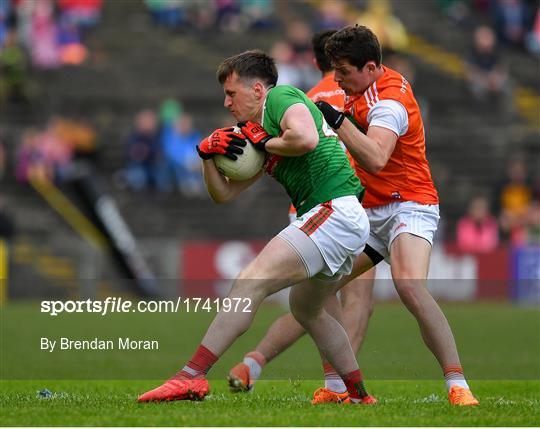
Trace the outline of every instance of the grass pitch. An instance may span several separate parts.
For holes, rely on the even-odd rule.
[[[154,386],[159,382],[143,381],[99,381],[3,382],[1,398],[1,424],[12,426],[275,426],[537,426],[540,422],[540,383],[524,381],[478,381],[472,383],[481,403],[480,407],[456,408],[447,403],[443,386],[440,381],[370,381],[370,390],[381,399],[377,406],[347,405],[334,405],[312,406],[309,402],[312,391],[320,385],[315,381],[260,381],[252,393],[233,394],[228,391],[224,380],[212,381],[213,393],[203,402],[180,401],[156,404],[139,404],[134,401],[138,394]],[[36,391],[47,386],[56,393],[52,398],[37,399]]]
[[[263,378],[249,394],[230,394],[225,381],[226,371],[257,343],[269,325],[284,310],[265,306],[257,316],[252,329],[238,340],[210,373],[212,393],[204,402],[176,402],[157,404],[138,404],[135,400],[140,393],[156,386],[173,373],[189,358],[213,316],[209,314],[115,315],[107,319],[83,313],[53,318],[40,314],[38,305],[13,303],[2,309],[1,348],[0,425],[11,426],[366,426],[540,426],[540,312],[538,308],[521,308],[506,304],[445,305],[444,309],[453,327],[469,382],[482,405],[474,408],[458,408],[449,406],[438,366],[422,343],[415,320],[398,304],[378,304],[359,360],[367,381],[367,388],[381,401],[377,406],[310,405],[311,394],[320,384],[320,364],[310,339],[305,337],[264,369]],[[133,337],[157,337],[161,343],[159,352],[100,351],[48,352],[39,350],[39,337],[52,335],[80,338],[126,335]],[[47,388],[54,394],[49,398],[38,398],[37,391]]]

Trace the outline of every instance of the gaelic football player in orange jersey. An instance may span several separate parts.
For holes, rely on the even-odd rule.
[[[381,50],[377,38],[372,31],[363,26],[349,26],[334,34],[325,45],[325,50],[335,69],[335,80],[346,93],[346,113],[350,114],[361,128],[368,131],[364,133],[341,113],[325,102],[317,103],[327,122],[338,134],[357,163],[357,172],[367,190],[363,203],[367,210],[371,226],[369,246],[390,263],[395,287],[403,303],[416,318],[424,341],[439,362],[445,377],[450,404],[459,405],[477,405],[478,401],[472,394],[464,377],[454,337],[446,318],[426,287],[432,241],[439,219],[438,195],[433,183],[425,153],[425,134],[421,114],[410,84],[403,76],[381,64]],[[364,253],[356,259],[355,273],[362,272],[373,265],[373,260]]]
[[[287,313],[274,322],[264,337],[254,350],[245,355],[243,361],[230,370],[229,383],[232,391],[249,391],[257,380],[264,366],[298,340],[305,332],[304,328],[296,321],[291,313]],[[341,291],[341,308],[343,325],[349,337],[352,349],[357,352],[360,348],[364,340],[369,320],[373,310],[373,287],[375,267],[347,284]],[[337,30],[326,30],[314,35],[312,41],[313,49],[315,56],[315,64],[322,73],[322,78],[317,85],[307,92],[308,97],[314,102],[325,101],[341,111],[344,109],[345,93],[335,82],[333,69],[324,51],[325,43]],[[346,386],[331,365],[323,361],[325,386],[315,392],[313,402],[315,404],[330,402],[343,402],[347,394]],[[332,312],[340,312],[340,304],[335,296],[326,306]],[[368,395],[361,402],[365,404],[371,404],[376,402],[375,398]],[[291,204],[289,214],[292,223],[296,218],[296,211]],[[354,169],[354,160],[349,156],[350,161]]]

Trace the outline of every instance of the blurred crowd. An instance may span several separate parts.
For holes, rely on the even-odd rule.
[[[540,245],[540,176],[534,180],[528,172],[525,163],[520,159],[513,159],[508,163],[506,176],[496,189],[493,196],[477,196],[471,199],[467,212],[458,222],[456,229],[456,241],[459,249],[465,253],[488,253],[496,249],[503,243],[509,243],[516,246],[527,245]]]
[[[274,0],[211,0],[203,1],[181,0],[144,0],[155,24],[175,30],[219,30],[225,32],[239,33],[250,30],[270,28],[275,25]]]
[[[15,175],[18,182],[26,183],[32,180],[46,179],[59,184],[64,180],[72,162],[77,159],[94,159],[97,154],[97,137],[94,128],[86,122],[80,119],[75,119],[59,116],[54,116],[48,120],[44,127],[32,127],[25,129],[15,155]]]
[[[31,92],[29,80],[31,69],[48,70],[67,65],[73,66],[82,64],[88,56],[88,50],[84,42],[84,33],[99,22],[103,0],[1,0],[0,5],[0,68],[2,72],[0,79],[0,102],[6,98],[12,101],[26,100]]]
[[[320,74],[314,64],[311,40],[313,32],[358,23],[372,28],[382,43],[384,64],[402,73],[411,83],[415,78],[415,70],[406,53],[410,40],[404,25],[392,10],[392,3],[386,0],[366,0],[363,12],[352,11],[350,2],[343,0],[323,0],[319,2],[311,25],[298,16],[277,17],[277,2],[270,0],[142,0],[153,24],[175,31],[192,30],[242,33],[249,30],[282,28],[281,37],[271,46],[270,53],[276,60],[279,73],[279,84],[290,84],[306,91],[319,82]],[[28,76],[31,69],[44,70],[83,63],[89,53],[83,39],[87,30],[99,22],[104,0],[0,0],[0,98],[23,99],[28,96]],[[137,192],[178,193],[187,198],[206,197],[199,158],[194,148],[203,137],[192,116],[176,99],[166,99],[157,108],[146,108],[134,113],[131,128],[120,130],[126,163],[114,175],[114,183],[120,188]],[[438,0],[448,16],[461,22],[472,19],[472,13],[486,17],[482,24],[472,23],[474,29],[470,53],[466,60],[467,81],[472,94],[481,101],[493,94],[508,94],[510,77],[502,50],[504,46],[522,47],[538,54],[540,27],[536,3],[516,0]],[[540,182],[534,182],[522,159],[514,159],[509,163],[506,177],[494,194],[476,196],[470,200],[468,210],[457,223],[455,237],[458,247],[465,253],[487,253],[508,242],[517,245],[532,243],[540,244]],[[77,117],[53,115],[44,126],[26,128],[17,146],[14,169],[17,181],[26,182],[37,177],[45,177],[57,183],[63,180],[74,160],[81,158],[95,158],[98,146],[97,130],[89,123]],[[0,139],[0,179],[5,175],[7,158],[4,144]],[[429,112],[429,106],[421,93],[417,95],[424,116]],[[228,117],[221,126],[231,125]]]
[[[493,29],[498,42],[506,46],[522,48],[533,54],[540,54],[540,9],[538,1],[534,0],[438,0],[443,11],[451,18],[459,23],[468,25],[480,18],[487,25]]]
[[[162,103],[158,112],[151,109],[144,109],[136,114],[131,132],[126,141],[126,164],[123,170],[116,175],[118,184],[134,191],[142,191],[152,189],[162,192],[177,191],[187,197],[201,197],[206,194],[202,179],[201,166],[195,147],[202,140],[202,135],[194,126],[193,118],[182,110],[182,104],[170,98]]]
[[[536,56],[540,55],[540,6],[538,0],[439,0],[442,11],[450,18],[465,27],[474,29],[470,52],[466,62],[467,77],[471,91],[476,100],[488,100],[493,96],[507,96],[511,88],[507,63],[504,51],[509,50],[524,51]]]

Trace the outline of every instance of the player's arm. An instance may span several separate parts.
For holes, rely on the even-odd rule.
[[[263,169],[252,178],[244,181],[235,181],[227,178],[219,172],[212,159],[202,161],[204,181],[208,192],[213,201],[217,203],[225,203],[237,197],[242,192],[248,188],[260,178],[263,174]]]
[[[215,130],[210,136],[202,140],[197,147],[197,152],[202,160],[203,174],[204,181],[209,194],[213,201],[220,203],[224,203],[233,199],[239,194],[250,186],[261,177],[262,171],[251,179],[244,181],[235,181],[227,178],[220,173],[215,165],[213,158],[216,154],[222,155],[234,160],[236,160],[238,155],[243,153],[242,147],[246,146],[245,136],[235,133],[233,129],[229,127]]]
[[[370,112],[368,119],[370,125],[366,134],[359,130],[343,113],[336,110],[330,105],[324,102],[316,103],[328,123],[338,134],[352,156],[359,165],[367,171],[375,174],[381,171],[387,163],[395,147],[398,137],[404,133],[408,127],[408,118],[406,110],[399,102],[392,100],[385,100],[378,103]]]
[[[357,129],[353,123],[346,118],[337,131],[338,135],[349,151],[351,155],[360,166],[367,171],[374,174],[378,173],[384,168],[390,157],[395,147],[398,137],[395,132],[388,129],[377,126],[370,126],[366,135]]]
[[[243,134],[254,144],[256,148],[261,149],[273,154],[289,157],[300,156],[312,150],[317,146],[319,139],[318,131],[312,115],[307,106],[302,103],[296,103],[287,108],[280,122],[280,127],[283,133],[280,137],[273,137],[267,134],[262,127],[258,124],[251,122],[239,125]]]
[[[282,136],[271,139],[266,146],[266,150],[271,153],[284,156],[300,156],[312,150],[317,146],[319,139],[318,131],[312,115],[307,106],[302,103],[291,105],[285,112],[280,123],[280,127],[283,132]]]

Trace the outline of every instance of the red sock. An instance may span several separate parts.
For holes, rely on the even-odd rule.
[[[459,365],[451,365],[443,367],[443,371],[445,379],[459,378],[463,378],[463,370],[461,366]]]
[[[348,393],[350,398],[352,402],[358,402],[362,398],[368,396],[368,394],[365,388],[361,371],[359,369],[349,373],[342,378],[347,388]]]
[[[207,348],[201,344],[191,359],[184,367],[184,368],[172,377],[174,379],[185,379],[204,378],[210,369],[219,358]]]
[[[330,363],[326,362],[324,362],[323,365],[323,370],[325,378],[340,378],[339,374],[337,373]]]
[[[469,387],[465,379],[461,365],[448,365],[443,367],[443,371],[446,384],[448,389],[454,386],[457,386],[468,389]]]

